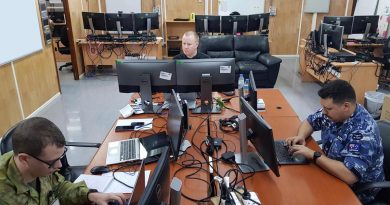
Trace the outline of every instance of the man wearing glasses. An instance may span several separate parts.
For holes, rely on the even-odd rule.
[[[62,166],[60,159],[64,157],[67,150],[65,146],[65,138],[57,126],[45,118],[36,117],[27,119],[18,124],[12,136],[13,150],[5,154],[0,157],[0,205],[17,205],[21,204],[26,205],[47,205],[51,204],[58,199],[61,204],[87,204],[91,202],[100,205],[108,204],[108,202],[114,200],[119,202],[119,204],[123,204],[125,198],[123,194],[90,192],[84,182],[76,183],[72,183],[63,179],[65,178],[57,172]]]

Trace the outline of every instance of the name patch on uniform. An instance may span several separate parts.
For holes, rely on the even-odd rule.
[[[352,135],[352,139],[357,140],[361,140],[363,137],[364,136],[360,133],[357,133]]]
[[[353,152],[359,152],[360,148],[360,144],[352,143],[351,142],[348,146],[348,151]]]

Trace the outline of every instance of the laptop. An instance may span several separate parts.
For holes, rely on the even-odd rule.
[[[288,151],[288,146],[286,146],[286,142],[283,140],[276,140],[274,141],[276,156],[277,156],[277,160],[280,165],[298,165],[309,164],[309,162],[305,157],[301,155],[293,157]]]
[[[145,163],[153,162],[158,160],[158,156],[162,153],[163,147],[168,146],[174,159],[177,159],[180,149],[181,144],[185,135],[183,123],[184,121],[184,116],[181,105],[178,100],[176,93],[172,90],[172,96],[170,100],[170,108],[168,112],[167,132],[162,132],[151,135],[141,138],[136,138],[124,140],[119,141],[109,142],[107,151],[106,162],[107,165],[116,164],[126,162],[137,161],[145,159]]]

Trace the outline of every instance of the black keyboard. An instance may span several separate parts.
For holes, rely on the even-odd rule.
[[[275,146],[275,150],[277,157],[278,163],[282,165],[295,164],[307,164],[308,162],[305,158],[301,156],[293,157],[289,154],[288,150],[288,146],[286,146],[285,141],[276,141],[274,142]]]
[[[356,57],[355,55],[348,52],[336,52],[334,53],[330,53],[328,54],[328,58],[332,60],[332,61],[341,62],[351,62],[355,61],[355,57]]]
[[[137,149],[137,145],[139,145],[139,142],[135,140],[128,140],[126,141],[121,141],[120,146],[120,159],[123,160],[128,160],[135,159],[137,156],[137,151],[140,149]]]
[[[110,35],[88,35],[87,38],[87,40],[100,41],[112,41],[112,36]]]

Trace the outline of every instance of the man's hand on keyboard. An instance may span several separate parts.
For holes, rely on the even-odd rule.
[[[304,156],[307,159],[311,160],[313,159],[314,151],[304,145],[293,145],[289,147],[289,153],[292,154],[293,157],[297,157],[295,156],[300,155]]]
[[[286,142],[287,146],[298,145],[304,145],[306,144],[305,139],[304,137],[298,136],[293,136],[295,137],[290,137],[286,139]]]

